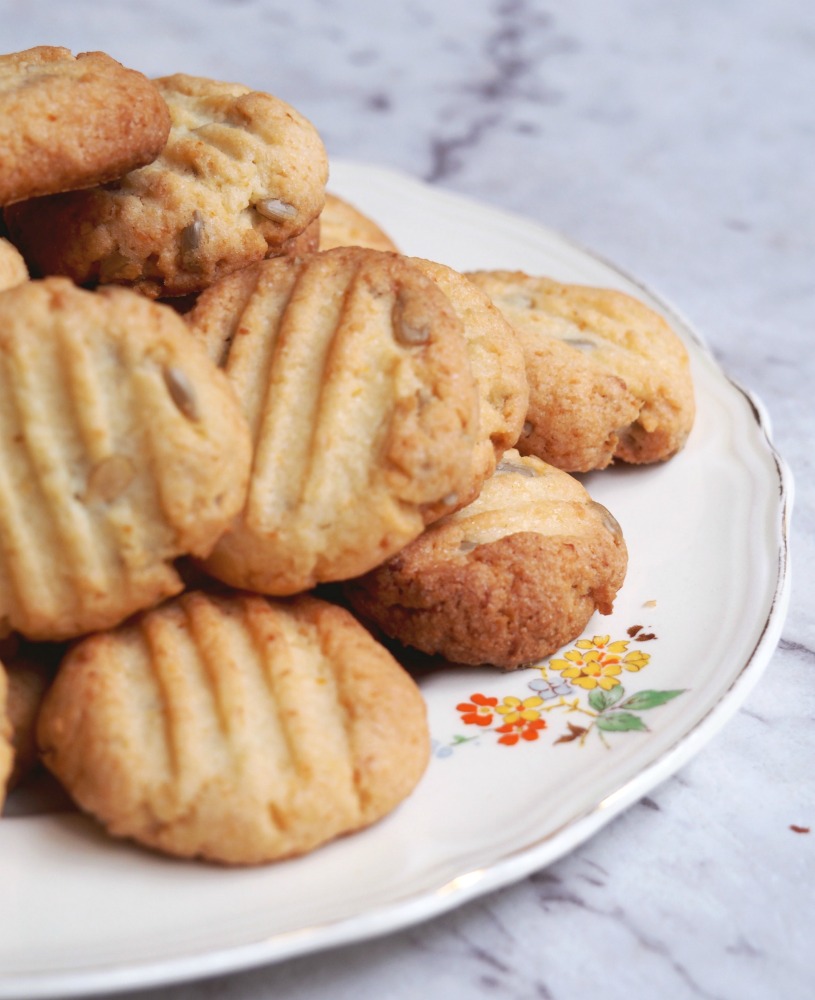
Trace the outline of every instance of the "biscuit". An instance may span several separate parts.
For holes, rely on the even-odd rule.
[[[63,278],[27,282],[0,295],[0,635],[12,628],[33,639],[62,639],[109,626],[183,587],[172,561],[182,554],[206,555],[243,503],[251,453],[249,433],[227,381],[188,334],[184,321],[169,309],[118,287],[94,293],[79,289]]]
[[[5,801],[8,782],[13,766],[13,750],[11,742],[11,726],[7,716],[7,698],[8,684],[4,666],[0,662],[0,813]]]
[[[14,287],[28,280],[28,272],[24,260],[15,247],[5,239],[0,236],[0,291]]]
[[[298,260],[276,258],[234,274],[203,294],[186,320],[230,378],[253,432],[254,460],[246,505],[204,564],[207,571],[228,584],[280,596],[364,573],[416,537],[427,524],[460,504],[473,490],[473,452],[478,431],[478,399],[459,319],[446,297],[418,268],[399,256],[361,248],[338,248]]]
[[[50,647],[37,647],[29,646],[23,648],[9,658],[3,657],[7,678],[7,697],[6,714],[10,728],[10,740],[13,751],[13,766],[8,781],[8,791],[12,790],[32,769],[38,761],[38,752],[35,739],[36,721],[40,705],[55,672],[55,663],[50,662],[54,654]]]
[[[353,608],[392,638],[430,654],[438,654],[455,663],[477,665],[485,663],[509,670],[545,657],[581,634],[593,612],[610,613],[627,568],[627,551],[619,525],[604,507],[594,502],[581,484],[567,473],[513,450],[507,453],[475,502],[430,526],[423,535],[382,566],[343,587]]]
[[[195,294],[230,272],[268,256],[285,252],[287,242],[302,233],[319,214],[323,205],[327,166],[326,152],[314,127],[282,100],[247,87],[178,74],[155,81],[172,115],[172,128],[165,148],[154,162],[102,187],[29,202],[10,208],[5,217],[11,234],[33,271],[42,274],[63,274],[83,285],[114,283],[127,285],[152,298]]]
[[[348,202],[327,191],[324,209],[320,216],[320,251],[342,246],[359,246],[384,251],[398,252],[398,248],[388,235],[374,221]]]
[[[530,393],[528,418],[518,443],[520,453],[533,454],[564,470],[578,472],[604,468],[616,459],[639,464],[666,460],[683,447],[694,421],[695,405],[687,349],[663,318],[636,299],[619,291],[564,284],[518,272],[482,271],[467,275],[487,292],[515,329],[525,354]]]
[[[480,434],[475,454],[475,480],[478,485],[493,473],[497,462],[506,450],[515,446],[523,427],[529,403],[529,393],[523,353],[519,341],[510,325],[484,292],[462,275],[446,265],[411,257],[412,262],[437,284],[447,297],[461,320],[471,365],[479,393]],[[475,499],[476,492],[466,500]]]
[[[389,812],[412,791],[428,763],[429,743],[423,698],[408,674],[345,610],[309,596],[279,602],[251,594],[214,595],[191,591],[115,630],[83,639],[67,655],[39,713],[38,739],[44,761],[82,809],[96,816],[111,833],[171,854],[231,864],[255,864],[304,853],[333,838],[371,824]]]
[[[102,52],[87,52],[74,57],[67,48],[42,46],[0,57],[0,205],[109,182],[154,160],[166,142],[170,126],[169,112],[156,86],[142,74],[126,68]]]

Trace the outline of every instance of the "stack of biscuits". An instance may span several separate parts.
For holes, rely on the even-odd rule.
[[[172,855],[249,865],[297,855],[381,819],[413,791],[429,760],[429,736],[420,688],[389,650],[409,646],[450,663],[513,669],[543,658],[580,634],[594,612],[609,613],[627,570],[621,527],[570,473],[667,459],[683,446],[693,421],[693,394],[685,348],[662,319],[629,296],[512,272],[459,273],[439,262],[404,256],[375,222],[327,191],[327,155],[315,127],[281,99],[243,86],[179,74],[152,81],[103,54],[41,47],[0,57],[0,194],[5,232],[0,251],[0,799],[40,759],[78,804],[110,832]]]

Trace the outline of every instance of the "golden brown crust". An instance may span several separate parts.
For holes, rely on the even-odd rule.
[[[377,821],[411,792],[428,763],[429,743],[422,696],[405,671],[346,611],[309,597],[278,603],[251,594],[212,595],[188,593],[116,631],[83,639],[67,656],[41,710],[38,735],[44,761],[82,808],[96,816],[111,832],[171,854],[233,864],[253,864],[304,853],[333,838]]]
[[[371,219],[350,203],[327,191],[325,205],[320,216],[320,251],[345,246],[357,246],[384,251],[398,252],[398,248],[390,237]]]
[[[0,622],[34,639],[61,639],[108,626],[182,588],[172,561],[186,552],[205,556],[243,502],[250,460],[249,433],[227,381],[190,337],[181,317],[122,288],[86,293],[60,277],[27,283],[0,294]]]
[[[17,286],[28,280],[28,272],[24,260],[17,249],[5,239],[0,236],[0,291]]]
[[[0,57],[0,167],[0,205],[111,181],[154,160],[165,144],[170,128],[169,112],[156,86],[139,72],[126,68],[102,52],[82,53],[74,57],[67,48],[42,46]]]
[[[38,761],[38,753],[35,736],[37,717],[42,700],[55,672],[55,664],[51,662],[52,650],[43,651],[40,657],[36,657],[37,649],[29,645],[23,652],[4,660],[8,684],[8,691],[6,711],[11,730],[10,739],[13,750],[13,767],[8,780],[8,791],[12,790],[31,770]]]
[[[582,486],[568,474],[511,450],[473,504],[441,520],[384,565],[344,587],[352,606],[393,638],[431,654],[440,654],[454,663],[491,664],[508,670],[541,658],[579,635],[595,610],[608,614],[626,573],[627,555],[620,528],[602,506],[593,502]]]
[[[449,300],[461,320],[471,365],[479,394],[480,439],[474,455],[476,491],[464,501],[474,500],[481,483],[494,471],[497,462],[505,451],[515,446],[521,432],[529,406],[529,393],[523,352],[513,329],[484,292],[461,274],[445,265],[418,258],[410,258],[413,263],[436,283]]]
[[[0,813],[2,810],[13,765],[13,750],[11,742],[11,727],[7,714],[7,701],[8,685],[7,676],[3,664],[0,662]]]
[[[299,592],[322,582],[347,578],[369,570],[418,535],[425,526],[473,493],[473,449],[478,429],[478,400],[458,317],[441,291],[405,258],[360,248],[337,248],[299,261],[275,259],[237,273],[203,294],[186,320],[231,379],[253,432],[255,457],[246,508],[221,539],[205,565],[212,574],[233,585],[279,595]]]
[[[487,292],[515,329],[524,351],[530,390],[529,412],[517,447],[522,453],[535,455],[569,472],[604,468],[616,458],[633,463],[648,463],[666,460],[683,447],[693,423],[695,407],[687,350],[662,317],[631,296],[612,290],[565,284],[519,272],[481,271],[468,276]]]
[[[149,297],[183,296],[201,291],[225,275],[265,257],[287,252],[287,245],[313,222],[322,209],[327,171],[327,156],[315,128],[291,107],[273,96],[237,85],[178,74],[155,81],[172,114],[171,134],[159,158],[144,168],[128,173],[116,183],[14,206],[7,213],[8,228],[33,270],[41,274],[65,274],[81,284],[114,283],[131,286]]]

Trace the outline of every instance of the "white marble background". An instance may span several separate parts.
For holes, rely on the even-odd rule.
[[[243,82],[279,94],[315,121],[332,155],[386,164],[548,224],[607,257],[677,304],[708,338],[726,371],[762,397],[772,417],[776,442],[796,475],[793,553],[796,583],[784,638],[763,679],[732,723],[683,770],[573,854],[517,884],[421,926],[375,941],[211,981],[128,994],[131,1000],[411,998],[552,998],[803,998],[815,995],[812,949],[815,944],[815,630],[815,481],[812,458],[815,419],[815,5],[809,0],[571,0],[569,4],[528,0],[198,0],[123,2],[0,0],[0,51],[49,42],[81,50],[100,48],[151,75],[181,70]]]

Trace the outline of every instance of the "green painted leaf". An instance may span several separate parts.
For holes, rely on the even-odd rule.
[[[652,708],[663,704],[685,692],[685,689],[663,691],[649,690],[641,691],[636,693],[620,704],[620,708],[632,709],[640,711]]]
[[[596,712],[602,712],[616,704],[624,694],[624,689],[622,685],[618,685],[607,691],[597,688],[593,689],[588,698],[589,704]]]
[[[598,717],[596,724],[598,728],[607,731],[647,731],[647,727],[640,717],[630,713],[621,711]]]

